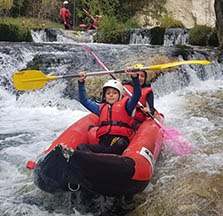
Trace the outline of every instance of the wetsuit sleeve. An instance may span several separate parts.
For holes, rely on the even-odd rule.
[[[140,83],[138,77],[138,75],[136,78],[132,78],[133,84],[133,93],[129,100],[127,101],[126,106],[126,110],[129,115],[131,115],[137,104],[141,96],[141,88]]]
[[[85,82],[81,83],[78,82],[79,96],[80,103],[86,108],[93,113],[99,116],[100,112],[99,111],[99,104],[96,103],[88,99],[86,92],[85,86]]]
[[[154,95],[152,90],[146,97],[147,102],[149,106],[152,116],[153,115],[155,111],[154,104]]]

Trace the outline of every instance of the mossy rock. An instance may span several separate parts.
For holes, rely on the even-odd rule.
[[[210,33],[208,37],[208,41],[207,41],[209,46],[211,46],[218,47],[219,45],[218,36],[217,38],[217,33],[216,29],[213,29],[211,33]]]
[[[157,27],[155,27],[151,29],[151,44],[154,45],[163,45],[164,41],[164,38],[165,28]]]
[[[4,23],[0,24],[0,33],[1,31],[0,37],[0,41],[20,42],[24,41],[26,42],[30,42],[32,41],[32,37],[29,29],[15,25],[11,24],[7,24]]]
[[[37,55],[37,56],[34,57],[32,61],[28,62],[27,67],[27,69],[32,70],[40,70],[41,65],[42,67],[43,61],[41,57]]]
[[[175,57],[182,56],[183,58],[184,59],[188,59],[189,54],[190,55],[192,48],[192,47],[185,45],[178,44],[177,43],[176,48],[173,52],[173,56],[177,56]]]

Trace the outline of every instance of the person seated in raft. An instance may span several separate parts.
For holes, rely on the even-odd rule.
[[[86,72],[79,72],[80,77],[78,81],[79,95],[80,103],[90,111],[95,114],[99,116],[99,126],[96,133],[97,138],[99,138],[99,144],[79,144],[76,150],[99,153],[106,153],[117,154],[121,155],[127,147],[129,143],[129,139],[134,133],[133,127],[134,118],[132,115],[134,114],[134,110],[141,96],[141,89],[140,84],[137,73],[133,72],[129,69],[125,69],[127,74],[131,75],[133,84],[133,93],[131,97],[128,96],[124,96],[124,92],[123,85],[119,81],[115,80],[110,80],[105,83],[103,87],[102,98],[102,103],[100,104],[94,102],[88,99],[85,88],[85,84]]]
[[[93,20],[93,24],[92,25],[88,27],[88,30],[94,29],[98,30],[99,29],[98,24],[100,24],[102,20],[102,16],[100,15],[96,15],[96,20],[95,18],[91,16],[91,17]]]
[[[136,110],[134,118],[135,119],[134,124],[134,128],[137,129],[140,125],[140,124],[149,116],[145,113],[150,112],[153,116],[155,111],[154,104],[154,95],[151,86],[151,84],[146,82],[147,78],[147,70],[143,71],[140,71],[138,72],[141,89],[142,93],[141,97],[139,101],[144,107],[145,108],[141,108],[139,104],[136,106]],[[132,81],[126,81],[126,80],[121,83],[124,85],[125,89],[126,87],[131,93],[133,92]],[[140,68],[145,67],[145,66],[141,64],[137,64],[132,67],[134,68]],[[128,95],[127,91],[126,94],[127,95]]]

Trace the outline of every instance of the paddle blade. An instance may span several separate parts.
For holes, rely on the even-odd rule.
[[[193,150],[193,149],[189,142],[184,136],[184,135],[180,133],[180,132],[173,129],[162,128],[162,129],[164,133],[164,140],[167,148],[174,150],[178,155],[184,155],[192,152]]]
[[[186,64],[203,64],[205,65],[210,64],[210,61],[204,60],[189,60],[187,61],[182,61],[169,63],[165,64],[150,66],[150,68],[148,69],[153,70],[162,69],[172,67],[181,65]]]
[[[78,26],[83,27],[89,27],[85,24],[81,24]]]
[[[13,78],[14,85],[17,90],[30,90],[39,89],[46,85],[46,84],[49,80],[53,80],[57,78],[54,76],[47,76],[40,71],[36,70],[28,70],[26,71],[21,71],[14,73]]]

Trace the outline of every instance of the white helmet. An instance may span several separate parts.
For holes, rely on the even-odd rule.
[[[119,100],[124,96],[124,90],[123,86],[119,81],[115,80],[110,80],[106,82],[103,87],[103,93],[102,98],[103,100],[105,96],[105,92],[106,88],[110,87],[113,88],[117,89],[118,90],[120,95]]]
[[[69,4],[69,2],[68,1],[64,1],[63,4],[66,5],[64,4]]]

